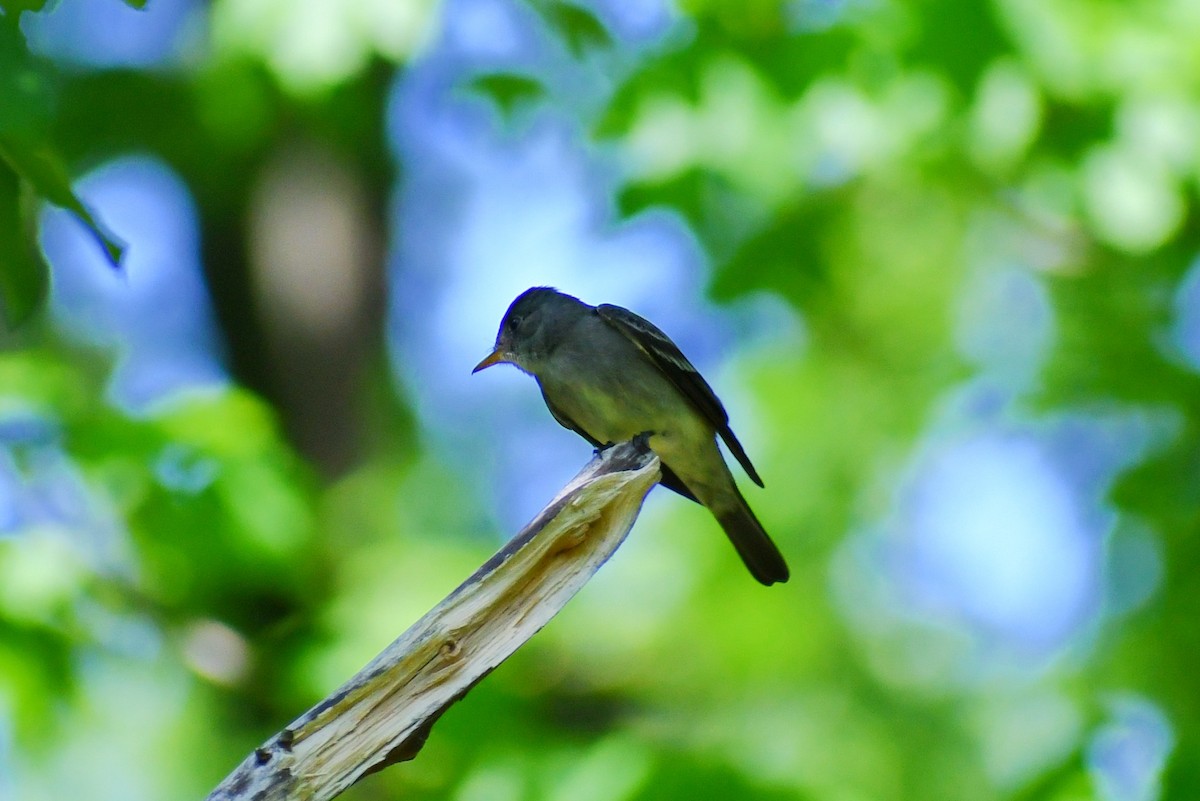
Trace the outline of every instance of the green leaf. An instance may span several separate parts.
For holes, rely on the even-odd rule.
[[[0,0],[0,9],[2,9],[7,17],[11,17],[15,20],[18,15],[23,11],[41,11],[45,6],[48,0]]]
[[[747,290],[759,288],[776,292],[802,309],[815,296],[830,288],[828,260],[823,253],[830,230],[836,230],[849,193],[832,190],[826,194],[809,196],[785,206],[759,228],[733,242],[734,248],[728,259],[719,264],[710,290],[715,298],[732,298]]]
[[[607,29],[591,12],[580,6],[568,3],[552,2],[544,7],[538,7],[545,20],[565,42],[576,58],[582,57],[589,48],[603,48],[611,46],[613,41]]]
[[[662,181],[632,183],[622,188],[617,196],[617,207],[623,217],[632,217],[650,209],[665,208],[681,214],[716,261],[721,262],[730,256],[734,247],[760,222],[761,213],[745,195],[732,186],[727,177],[707,169],[693,168]]]
[[[17,15],[11,11],[5,16],[0,16],[0,22],[12,24],[0,24],[0,133],[21,132],[29,136],[45,128],[54,106],[53,93],[54,82],[52,72],[47,64],[32,57],[28,50],[24,36],[16,23]]]
[[[44,299],[48,286],[48,269],[32,245],[32,237],[27,235],[28,228],[21,212],[19,176],[0,165],[0,305],[5,320],[10,328],[15,328],[27,319]]]
[[[701,59],[694,50],[681,45],[650,58],[639,66],[633,79],[619,84],[596,125],[595,134],[601,138],[617,138],[627,135],[641,108],[648,98],[670,95],[694,107],[701,102]]]
[[[17,174],[30,183],[38,194],[53,203],[72,212],[91,232],[114,268],[119,268],[125,245],[116,237],[104,229],[101,224],[75,195],[65,168],[56,152],[46,144],[10,134],[0,134],[0,158],[7,162]]]
[[[148,0],[122,0],[126,5],[130,7],[138,10],[142,10],[146,7]]]
[[[470,90],[487,97],[495,104],[503,118],[510,118],[516,109],[522,106],[531,104],[546,94],[542,84],[536,80],[527,76],[513,73],[492,73],[476,77],[468,85]]]
[[[5,162],[43,198],[74,213],[92,233],[114,267],[118,267],[124,247],[118,239],[106,231],[74,193],[64,164],[52,146],[47,132],[52,116],[54,79],[43,63],[31,58],[22,35],[17,28],[0,27],[0,108],[4,112],[0,117],[0,161]]]

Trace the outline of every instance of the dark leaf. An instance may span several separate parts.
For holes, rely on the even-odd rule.
[[[546,21],[565,42],[568,47],[577,58],[582,57],[589,48],[604,48],[612,45],[612,38],[605,26],[589,11],[582,7],[568,3],[552,2],[540,9]]]
[[[0,16],[0,21],[13,24],[0,24],[0,133],[23,131],[27,134],[45,128],[53,106],[53,82],[48,65],[32,57],[28,50],[24,36],[15,22],[16,14],[10,10],[6,16]]]
[[[14,27],[1,27],[0,32],[0,118],[0,162],[4,162],[40,196],[74,213],[92,233],[114,267],[118,268],[123,248],[115,237],[107,233],[74,193],[65,167],[58,154],[50,144],[47,131],[53,100],[53,77],[47,73],[44,65],[30,57],[21,33]]]
[[[701,97],[701,79],[699,73],[700,60],[693,49],[679,46],[647,61],[641,65],[633,79],[620,84],[596,124],[594,133],[601,138],[616,138],[627,134],[647,96],[670,94],[691,105],[697,104]]]
[[[513,73],[493,73],[480,76],[472,80],[468,86],[472,91],[486,96],[495,104],[501,115],[509,119],[518,107],[532,103],[545,94],[544,86],[536,80],[527,76]]]
[[[23,11],[40,11],[46,4],[47,0],[0,0],[0,8],[7,17],[11,17],[15,20],[18,15]]]
[[[27,138],[0,134],[0,158],[7,162],[17,174],[30,183],[36,192],[45,199],[72,212],[91,232],[113,266],[119,268],[124,246],[115,236],[105,230],[100,223],[75,195],[65,168],[57,154],[48,145],[32,142]]]
[[[984,71],[1000,57],[1010,52],[1012,44],[991,4],[958,3],[953,0],[929,0],[922,16],[919,32],[908,56],[911,63],[945,76],[968,98],[973,94]],[[970,36],[964,36],[963,31],[971,31]]]
[[[11,329],[23,323],[44,299],[48,284],[48,270],[32,244],[32,239],[22,218],[20,196],[20,181],[17,175],[0,164],[0,303],[5,321]]]
[[[634,183],[623,188],[617,197],[618,209],[625,218],[653,208],[667,208],[679,213],[685,218],[704,246],[719,261],[729,258],[735,246],[761,225],[762,211],[744,194],[733,187],[725,177],[707,169],[693,168],[660,182]]]
[[[824,252],[831,232],[840,230],[839,216],[847,203],[845,195],[834,190],[826,194],[810,196],[782,208],[762,228],[738,243],[728,259],[719,265],[711,289],[715,297],[731,298],[752,288],[767,289],[776,292],[800,306],[828,286],[827,259]]]

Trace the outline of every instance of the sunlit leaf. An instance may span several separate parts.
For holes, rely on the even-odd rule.
[[[538,81],[528,76],[512,73],[492,73],[477,77],[468,84],[469,89],[490,99],[504,118],[510,118],[519,107],[533,103],[545,94],[544,86]]]
[[[157,422],[169,439],[199,448],[202,452],[222,458],[248,458],[260,456],[278,443],[277,427],[271,409],[259,398],[244,390],[232,389],[217,396],[204,396],[181,399],[177,404],[160,416]]]
[[[52,741],[57,733],[55,707],[65,698],[69,698],[74,688],[70,642],[50,627],[9,621],[0,609],[0,676],[4,677],[5,692],[12,697],[6,714],[12,727],[39,742],[43,740]],[[0,547],[12,547],[1,541]]]
[[[141,10],[145,8],[148,4],[148,0],[122,0],[125,4],[135,9]]]
[[[641,62],[633,78],[619,84],[593,128],[598,137],[609,138],[627,134],[645,103],[671,96],[693,107],[702,101],[707,71],[714,53],[728,53],[751,67],[757,76],[783,98],[798,98],[817,80],[829,74],[831,65],[843,63],[861,44],[860,36],[838,27],[822,35],[775,37],[751,36],[742,39],[710,20],[695,20],[695,29],[665,42],[659,52]]]

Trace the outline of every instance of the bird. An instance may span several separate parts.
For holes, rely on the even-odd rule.
[[[641,316],[620,306],[605,304],[593,306],[551,287],[533,287],[516,297],[503,316],[492,352],[477,364],[471,373],[505,362],[536,378],[548,411],[561,426],[576,432],[598,450],[642,434],[662,465],[660,484],[710,510],[754,578],[764,585],[786,582],[790,574],[786,561],[745,500],[716,442],[718,436],[755,484],[764,484],[731,428],[727,412],[706,380],[665,333]]]

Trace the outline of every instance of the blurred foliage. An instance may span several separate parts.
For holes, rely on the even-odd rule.
[[[627,50],[601,108],[578,112],[577,127],[619,162],[615,209],[628,218],[665,206],[686,220],[713,266],[708,291],[719,302],[770,292],[803,316],[806,341],[749,352],[736,369],[751,396],[770,488],[752,501],[794,564],[791,584],[765,593],[746,578],[702,511],[681,504],[647,509],[645,528],[565,613],[441,721],[419,759],[363,781],[347,798],[563,799],[1143,799],[1181,799],[1200,797],[1200,700],[1192,663],[1200,648],[1200,590],[1190,575],[1200,556],[1200,377],[1168,333],[1177,322],[1176,290],[1197,255],[1196,181],[1200,173],[1200,16],[1193,2],[689,0],[663,35],[627,44],[608,6],[532,1],[541,36],[586,65],[599,50]],[[479,501],[412,430],[411,410],[395,408],[377,350],[357,407],[368,428],[359,461],[345,474],[323,480],[280,431],[291,411],[276,387],[248,270],[248,179],[294,141],[316,141],[343,160],[382,217],[398,170],[385,147],[386,94],[436,13],[464,13],[460,6],[401,5],[421,21],[406,28],[369,3],[289,8],[228,0],[204,8],[212,43],[173,69],[72,69],[30,52],[18,21],[36,2],[0,2],[0,296],[9,326],[0,356],[0,787],[7,767],[27,797],[198,797],[257,744],[339,683],[486,558],[495,540]],[[952,613],[928,614],[895,599],[885,565],[859,561],[861,538],[898,505],[913,452],[938,434],[939,409],[989,367],[962,347],[962,296],[976,276],[1015,266],[1051,299],[1053,348],[1030,358],[1028,385],[1010,387],[1006,418],[1033,427],[1059,415],[1117,409],[1170,417],[1174,434],[1117,478],[1101,505],[1112,515],[1095,567],[1113,587],[1123,568],[1120,533],[1148,530],[1164,565],[1155,593],[1138,608],[1114,611],[1110,588],[1073,638],[1047,652],[995,644]],[[205,268],[237,385],[133,413],[108,403],[104,382],[117,357],[62,340],[44,306],[48,273],[34,237],[38,197],[78,213],[118,261],[119,248],[73,193],[68,178],[128,151],[153,151],[179,172],[197,199]],[[575,108],[552,77],[496,58],[462,86],[494,103],[500,116]],[[1097,752],[1135,728],[1128,697],[1160,708],[1175,743],[1129,757],[1152,785],[1122,793],[1097,774]],[[354,40],[350,56],[321,63],[305,39],[335,29]]]
[[[29,187],[39,196],[71,211],[92,231],[115,267],[121,258],[121,244],[105,231],[74,193],[60,155],[50,142],[49,125],[55,103],[53,70],[31,57],[16,23],[22,10],[40,10],[42,2],[5,4],[6,14],[0,18],[0,131],[0,217],[4,222],[4,242],[0,242],[0,261],[5,267],[0,294],[4,316],[11,326],[22,322],[44,295],[47,269],[23,234],[31,238],[34,225],[29,216],[36,205],[22,198],[22,185]]]
[[[603,48],[612,45],[613,41],[606,28],[588,9],[572,3],[556,2],[546,2],[533,4],[556,34],[565,42],[574,56],[583,58],[591,48]]]
[[[468,88],[472,92],[490,99],[503,119],[511,119],[518,108],[527,107],[537,102],[545,94],[544,87],[536,79],[523,75],[507,73],[494,73],[479,76],[471,81]]]

